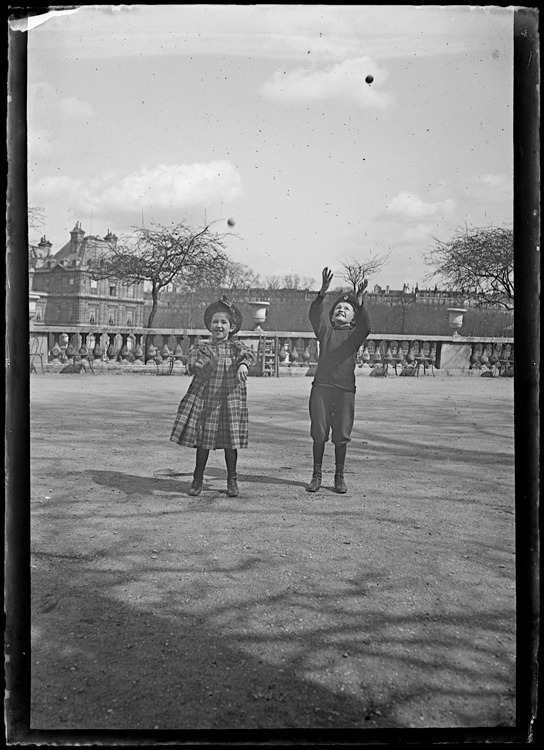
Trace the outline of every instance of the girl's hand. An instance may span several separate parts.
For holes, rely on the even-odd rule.
[[[248,375],[248,366],[245,364],[240,364],[238,368],[237,375],[238,380],[240,383],[244,383],[247,381]]]
[[[356,293],[357,301],[360,307],[363,303],[364,293],[368,285],[368,281],[369,280],[365,279],[358,285]]]
[[[322,284],[321,289],[319,293],[322,297],[325,295],[329,288],[333,277],[333,272],[326,267],[322,270]]]

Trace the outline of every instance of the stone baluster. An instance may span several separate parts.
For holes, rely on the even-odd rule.
[[[79,349],[79,354],[82,359],[89,359],[89,354],[87,346],[87,341],[88,333],[83,332],[80,334],[81,340],[81,345]]]
[[[60,361],[60,357],[61,353],[59,343],[59,333],[53,333],[53,345],[49,353],[49,358],[53,364],[58,364]]]
[[[141,345],[143,334],[135,334],[135,341],[134,356],[134,360],[136,364],[143,364],[143,350]]]
[[[394,365],[396,374],[399,374],[399,368],[401,373],[404,362],[404,357],[403,342],[399,341],[400,342],[396,342],[396,348],[394,354]]]
[[[155,366],[155,361],[157,357],[158,353],[157,349],[153,342],[153,338],[151,338],[147,349],[146,356],[146,365],[151,366]]]
[[[98,361],[102,358],[103,354],[103,349],[101,343],[101,334],[97,332],[94,334],[95,342],[94,347],[92,353],[93,358]]]
[[[175,345],[173,353],[174,359],[173,367],[179,372],[184,372],[184,366],[185,358],[182,347],[181,343],[184,337],[180,335],[175,335]]]
[[[480,358],[480,364],[482,368],[488,369],[489,367],[489,357],[487,351],[488,344],[483,344],[482,347],[482,352]]]
[[[382,342],[380,341],[378,342],[374,342],[374,351],[372,355],[372,360],[374,367],[378,366],[381,362],[382,358],[381,349]]]
[[[480,358],[481,350],[481,344],[475,343],[472,346],[472,353],[470,359],[470,363],[469,369],[476,369],[480,368],[481,364]]]
[[[119,354],[120,361],[124,364],[129,363],[130,351],[128,347],[128,338],[129,334],[123,333],[121,335],[122,339],[122,343],[121,348]]]
[[[52,347],[50,351],[50,359],[52,363],[56,364],[60,364],[61,349],[59,345],[59,339],[60,333],[53,333],[54,342]]]
[[[507,343],[504,348],[504,360],[505,364],[504,369],[504,377],[513,377],[514,373],[514,348],[513,344]]]
[[[160,352],[162,359],[165,360],[169,358],[172,353],[168,345],[168,340],[166,336],[162,336],[163,342],[163,344],[161,349]]]
[[[499,346],[497,343],[494,343],[491,348],[491,351],[489,355],[489,365],[494,375],[498,373],[498,365],[500,357]]]
[[[301,359],[301,365],[308,365],[310,361],[311,355],[310,351],[309,346],[310,339],[303,339],[304,348],[300,355]]]
[[[278,354],[279,365],[287,364],[288,356],[289,356],[286,347],[286,343],[289,339],[283,339]]]
[[[182,362],[184,358],[184,355],[181,342],[182,342],[184,337],[181,335],[175,335],[176,343],[174,353],[174,357],[176,362],[180,361]]]
[[[414,349],[415,349],[413,340],[409,341],[409,346],[408,351],[405,357],[405,360],[408,366],[413,367],[415,362],[415,357],[416,355]]]
[[[66,363],[67,359],[66,353],[66,349],[69,341],[69,336],[65,333],[61,333],[59,337],[59,347],[61,352],[60,355],[60,360],[62,363]]]
[[[300,357],[297,348],[297,344],[298,340],[295,336],[291,338],[291,350],[289,358],[291,365],[296,365],[299,361]]]
[[[368,344],[365,340],[363,347],[363,351],[361,357],[362,365],[370,365],[370,358],[371,360],[370,354],[368,348]]]
[[[75,358],[77,352],[72,344],[72,339],[75,334],[71,333],[67,334],[68,338],[65,353],[67,360],[73,362]]]
[[[109,339],[109,344],[106,351],[107,357],[110,361],[115,360],[117,356],[116,339],[116,333],[108,333],[107,335]]]

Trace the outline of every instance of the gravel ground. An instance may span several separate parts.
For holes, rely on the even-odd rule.
[[[228,499],[222,452],[211,453],[201,497],[188,497],[195,452],[169,442],[170,427],[189,377],[101,376],[43,374],[31,376],[32,586],[32,685],[31,728],[40,730],[243,729],[373,729],[513,727],[515,722],[515,610],[513,380],[466,377],[358,378],[355,425],[347,459],[347,495],[333,493],[333,448],[327,445],[323,488],[315,496],[305,491],[312,471],[307,404],[311,378],[253,378],[249,380],[250,449],[239,452],[240,497]]]

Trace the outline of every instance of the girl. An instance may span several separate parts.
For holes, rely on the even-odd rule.
[[[242,343],[230,340],[241,328],[242,316],[238,308],[224,298],[211,304],[204,312],[204,323],[213,336],[209,343],[197,345],[190,349],[188,357],[188,370],[194,377],[179,405],[170,440],[184,446],[196,448],[196,465],[189,494],[196,497],[201,493],[205,468],[211,449],[224,449],[227,469],[227,495],[234,498],[239,494],[236,469],[238,448],[246,448],[248,444],[248,416],[246,383],[249,368],[255,361],[255,353]]]

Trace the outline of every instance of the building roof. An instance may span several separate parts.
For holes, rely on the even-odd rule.
[[[68,261],[71,266],[71,261],[76,260],[77,265],[85,264],[89,259],[94,259],[105,254],[109,254],[116,243],[117,237],[109,232],[105,238],[90,235],[86,237],[84,231],[81,227],[78,221],[71,233],[71,239],[59,250],[50,257],[59,264],[63,261]]]

